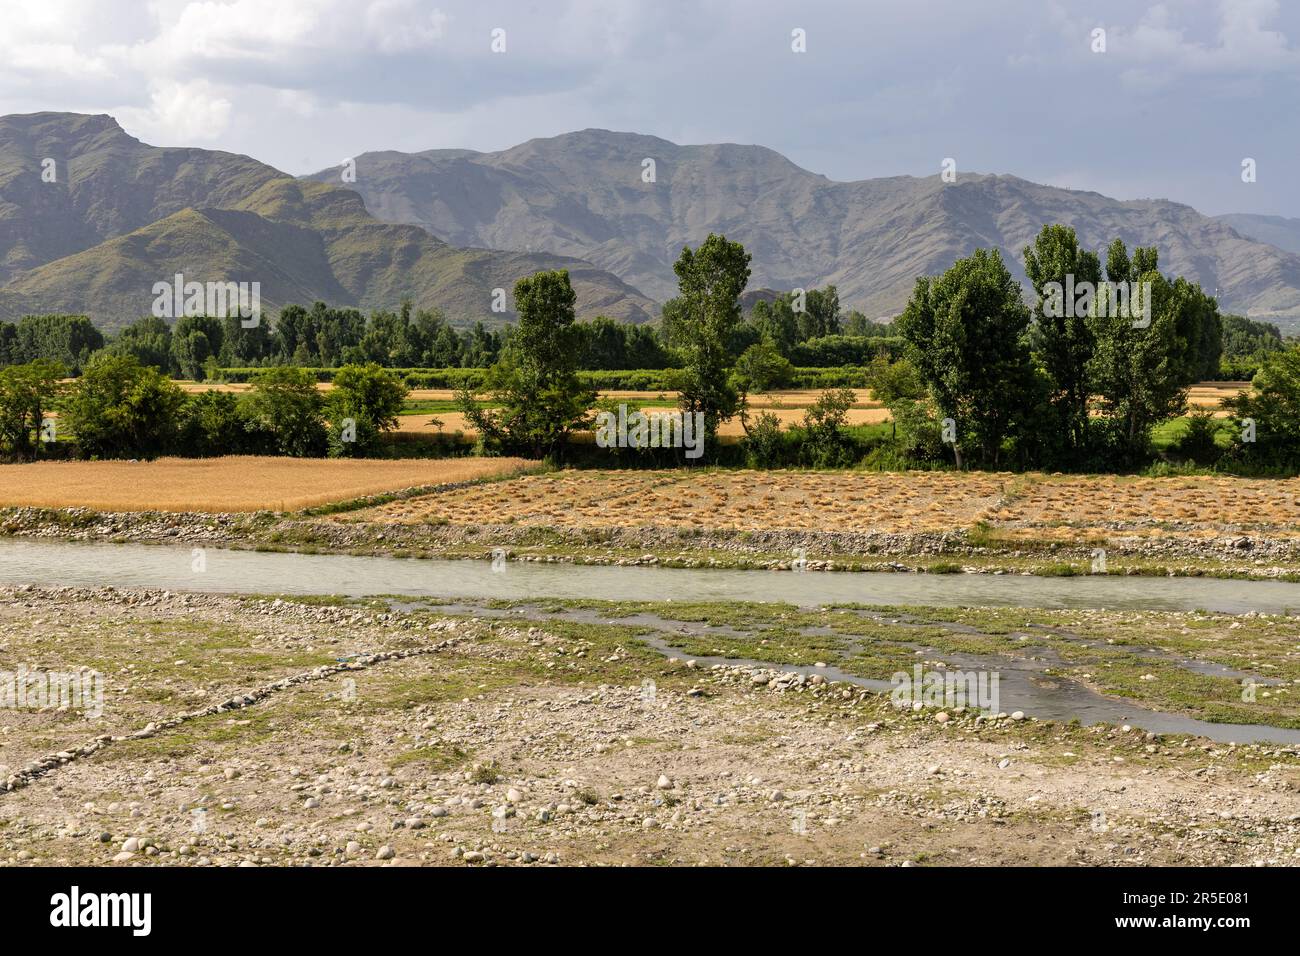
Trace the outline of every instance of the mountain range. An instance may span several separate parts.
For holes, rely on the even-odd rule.
[[[622,280],[585,262],[560,255],[453,247],[415,226],[382,222],[367,212],[357,192],[338,186],[296,179],[248,157],[213,150],[151,147],[127,135],[111,116],[43,113],[0,117],[0,318],[55,311],[86,313],[105,329],[116,329],[151,311],[153,284],[181,272],[188,281],[259,281],[263,310],[317,300],[365,309],[395,308],[407,297],[420,305],[437,304],[458,321],[504,322],[512,313],[492,311],[494,288],[510,289],[517,278],[542,269],[569,268],[582,310],[640,323],[652,318],[656,305]]]
[[[415,153],[371,152],[356,157],[356,188],[373,214],[388,221],[416,224],[451,243],[540,250],[581,257],[615,274],[660,302],[676,292],[672,264],[684,244],[694,244],[714,230],[742,242],[753,254],[751,286],[785,289],[836,284],[842,303],[874,317],[898,313],[905,304],[918,275],[938,273],[977,247],[997,247],[1019,279],[1024,280],[1022,250],[1046,222],[1074,225],[1084,246],[1100,250],[1117,236],[1132,245],[1158,245],[1162,270],[1184,275],[1217,292],[1223,309],[1276,320],[1300,319],[1300,231],[1265,230],[1250,216],[1250,239],[1232,217],[1210,218],[1186,205],[1164,200],[1119,201],[1094,192],[1039,185],[1011,175],[958,174],[954,183],[911,175],[840,183],[808,171],[765,147],[733,145],[681,146],[656,137],[589,129],[489,153],[441,149]],[[318,183],[337,179],[339,170],[323,170],[308,177]],[[653,182],[642,174],[653,159]]]
[[[0,319],[47,311],[84,312],[111,330],[149,313],[153,284],[183,272],[188,281],[260,281],[263,309],[317,300],[365,309],[395,308],[404,300],[442,309],[454,322],[500,324],[513,314],[492,311],[493,292],[538,269],[567,268],[573,277],[580,315],[646,322],[677,289],[672,265],[683,245],[699,243],[711,230],[741,241],[753,255],[750,290],[837,285],[843,305],[879,318],[900,312],[918,275],[938,273],[978,246],[997,247],[1022,281],[1022,249],[1045,223],[1070,223],[1088,248],[1101,249],[1113,238],[1159,248],[1162,271],[1188,276],[1218,295],[1221,307],[1292,327],[1300,324],[1300,220],[1251,215],[1205,216],[1186,205],[1163,200],[1118,201],[1094,192],[1039,185],[1014,176],[959,173],[955,182],[909,175],[841,183],[803,169],[769,148],[731,144],[684,146],[641,134],[588,130],[528,142],[497,153],[443,148],[416,153],[372,152],[355,156],[355,182],[339,166],[296,178],[246,156],[209,149],[150,147],[127,134],[110,115],[42,113],[0,117]]]

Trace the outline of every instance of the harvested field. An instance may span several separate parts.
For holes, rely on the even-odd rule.
[[[1189,389],[1188,404],[1193,407],[1206,408],[1218,408],[1225,399],[1234,397],[1241,391],[1248,390],[1252,387],[1250,382],[1201,382]]]
[[[521,459],[367,460],[234,456],[208,459],[165,458],[150,462],[106,461],[47,462],[0,465],[0,506],[79,507],[110,511],[244,512],[263,510],[286,511],[416,487],[457,483],[515,472],[531,463]]]
[[[1001,538],[1074,540],[1119,533],[1129,536],[1210,538],[1250,530],[1274,537],[1300,538],[1300,479],[1240,479],[1225,477],[1136,478],[1119,476],[1050,476],[1039,474],[924,472],[909,473],[716,471],[712,472],[658,471],[619,472],[578,471],[520,477],[507,482],[398,501],[353,513],[348,519],[390,522],[504,523],[568,527],[688,527],[737,530],[798,530],[895,533],[953,531],[983,523]]]
[[[872,531],[947,530],[971,525],[991,509],[1014,478],[1010,474],[929,472],[904,474],[850,472],[832,473],[740,471],[699,472],[675,471],[603,472],[581,471],[542,476],[525,476],[496,487],[470,488],[383,505],[352,514],[353,519],[416,523],[435,518],[457,524],[505,523],[574,527],[692,526],[701,528]]]
[[[988,519],[1002,536],[1062,539],[1120,530],[1129,535],[1166,538],[1172,534],[1209,538],[1236,531],[1259,531],[1271,537],[1293,538],[1300,534],[1300,479],[1240,479],[1222,476],[1143,478],[1119,476],[1057,477],[1037,476],[1025,481],[1003,506],[989,512]]]
[[[823,389],[789,389],[750,395],[750,404],[754,409],[777,408],[805,408],[815,402],[822,393]],[[1189,404],[1202,407],[1217,407],[1223,400],[1251,387],[1251,382],[1205,381],[1192,386],[1189,392]],[[668,390],[609,390],[599,392],[600,397],[618,400],[640,401],[675,400],[678,393]],[[243,392],[253,388],[247,383],[196,382],[183,380],[177,383],[188,392],[216,391]],[[455,401],[457,390],[444,388],[417,388],[410,391],[408,399],[420,401]],[[880,408],[868,388],[863,387],[854,389],[858,399],[854,408]],[[333,388],[333,383],[319,383],[318,387],[324,392]]]

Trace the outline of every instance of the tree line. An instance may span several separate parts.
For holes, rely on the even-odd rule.
[[[199,381],[219,377],[221,369],[280,366],[335,368],[349,364],[374,363],[386,368],[488,368],[499,359],[503,346],[518,329],[514,322],[492,331],[479,322],[464,330],[455,329],[438,310],[414,309],[409,302],[396,311],[376,311],[367,316],[355,308],[337,308],[318,301],[310,308],[292,304],[280,310],[274,320],[247,327],[239,317],[188,316],[174,323],[149,315],[106,337],[86,316],[59,314],[25,316],[18,323],[0,322],[0,367],[43,359],[59,362],[74,376],[99,352],[136,357],[142,365],[156,367],[169,376]],[[864,364],[885,347],[888,328],[852,311],[842,322],[836,288],[809,290],[805,310],[802,296],[791,292],[755,302],[750,321],[735,328],[729,348],[738,352],[761,340],[769,340],[795,366],[825,368]],[[682,365],[682,357],[656,326],[626,324],[600,315],[593,320],[576,322],[573,345],[580,370],[658,370]]]
[[[452,331],[438,316],[409,309],[363,317],[357,310],[287,307],[273,327],[245,328],[238,319],[143,320],[106,343],[83,317],[30,316],[0,335],[8,356],[29,359],[0,373],[0,451],[21,459],[37,455],[46,409],[59,407],[59,426],[75,434],[77,453],[87,456],[254,453],[374,454],[401,409],[407,387],[384,363],[427,360],[429,338],[482,335],[486,373],[457,399],[484,452],[571,458],[574,432],[589,430],[601,403],[583,371],[595,349],[613,362],[640,348],[672,360],[663,375],[684,414],[703,416],[708,461],[745,459],[754,466],[958,467],[1112,471],[1142,468],[1154,460],[1152,429],[1185,414],[1189,386],[1219,368],[1226,347],[1257,357],[1256,391],[1228,403],[1242,437],[1234,439],[1221,419],[1190,415],[1177,450],[1196,464],[1236,463],[1265,468],[1289,468],[1300,460],[1300,430],[1283,417],[1300,404],[1300,358],[1271,326],[1219,314],[1216,300],[1186,278],[1163,275],[1155,247],[1130,250],[1117,238],[1102,257],[1081,247],[1069,226],[1048,225],[1023,252],[1029,300],[996,250],[979,249],[938,276],[920,277],[903,313],[888,327],[867,328],[860,313],[842,317],[835,287],[759,298],[746,316],[741,299],[750,278],[750,255],[740,244],[712,234],[696,248],[685,247],[674,266],[680,293],[664,305],[661,329],[576,320],[570,275],[564,270],[536,273],[514,285],[518,321],[502,333]],[[853,387],[828,388],[796,427],[785,428],[771,412],[750,416],[749,396],[787,383],[800,348],[840,338],[877,344],[861,380],[892,413],[888,431],[847,427]],[[189,397],[166,376],[197,362],[205,351],[247,362],[267,355],[334,367],[334,391],[324,398],[308,368],[284,363],[259,370],[247,397],[213,391]],[[739,418],[745,438],[729,450],[717,442],[719,426]],[[64,357],[81,363],[79,380],[63,383]]]
[[[1080,246],[1073,228],[1048,224],[1022,252],[1033,295],[1029,303],[997,250],[979,249],[938,276],[921,277],[894,328],[904,345],[900,355],[878,352],[861,381],[891,410],[890,433],[866,438],[845,423],[857,396],[850,387],[826,390],[798,425],[786,429],[771,412],[750,418],[748,396],[778,383],[789,368],[789,335],[833,333],[837,306],[822,294],[808,297],[800,311],[786,297],[743,317],[740,300],[750,275],[750,256],[740,244],[712,234],[697,248],[685,247],[675,265],[680,291],[663,309],[663,335],[681,361],[671,374],[682,413],[702,413],[713,461],[723,456],[716,438],[720,423],[739,417],[745,435],[738,447],[752,465],[934,467],[1128,471],[1153,462],[1153,429],[1186,413],[1189,387],[1218,369],[1227,338],[1236,349],[1255,349],[1264,364],[1250,392],[1227,404],[1238,419],[1225,421],[1193,413],[1175,450],[1192,463],[1300,464],[1300,379],[1300,346],[1287,347],[1267,327],[1240,318],[1224,323],[1215,299],[1194,282],[1160,272],[1158,250],[1112,241],[1103,258]],[[579,379],[572,291],[566,272],[541,273],[515,287],[521,324],[486,383],[495,407],[481,408],[466,389],[461,406],[492,448],[562,458],[574,432],[590,428],[595,393]],[[1085,290],[1064,309],[1062,290]]]
[[[156,367],[142,364],[134,355],[100,352],[89,359],[80,376],[69,382],[62,364],[46,359],[0,368],[0,456],[21,462],[51,456],[56,448],[83,458],[152,458],[162,455],[201,457],[240,454],[359,457],[379,452],[382,436],[394,429],[409,389],[397,376],[373,363],[340,367],[328,394],[318,390],[314,375],[293,366],[268,367],[257,375],[249,392],[239,395],[217,390],[188,393]]]

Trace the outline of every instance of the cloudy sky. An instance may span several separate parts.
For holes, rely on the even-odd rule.
[[[1125,198],[1168,197],[1213,214],[1234,211],[1300,216],[1300,184],[1291,170],[1300,149],[1300,2],[1269,0],[910,0],[776,3],[765,0],[437,0],[0,0],[0,113],[60,110],[114,114],[131,134],[155,145],[198,145],[247,153],[291,173],[310,172],[371,149],[503,148],[530,138],[590,127],[651,133],[680,143],[759,142],[834,180],[937,172],[944,156],[956,158],[958,170],[1006,173]],[[1240,165],[1247,156],[1257,163],[1257,182],[1243,184]],[[806,53],[792,50],[795,29],[805,31]],[[505,52],[491,50],[496,29],[504,30]],[[1094,52],[1096,29],[1104,29],[1105,52]]]

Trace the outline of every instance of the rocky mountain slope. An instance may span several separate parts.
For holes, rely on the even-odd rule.
[[[440,306],[453,320],[499,324],[513,314],[492,311],[494,288],[510,289],[517,278],[540,269],[568,268],[574,280],[580,311],[638,322],[652,318],[654,303],[620,279],[581,260],[556,254],[455,248],[417,227],[381,222],[366,211],[358,194],[342,186],[300,181],[247,157],[212,150],[152,147],[127,135],[110,116],[47,113],[0,117],[0,319],[47,311],[84,312],[110,330],[150,312],[153,284],[181,272],[189,281],[260,281],[263,310],[316,299],[368,309],[396,307],[407,297],[420,306]]]
[[[958,173],[957,182],[945,185],[937,175],[836,182],[801,168],[769,148],[735,145],[682,146],[651,136],[591,129],[527,143],[496,153],[441,149],[417,153],[373,152],[358,156],[356,188],[371,213],[386,221],[416,224],[448,242],[579,256],[615,274],[660,302],[676,292],[671,266],[683,244],[694,244],[714,230],[744,243],[754,256],[751,288],[838,285],[842,302],[875,317],[900,311],[918,275],[938,272],[977,246],[997,246],[1023,279],[1021,252],[1045,222],[1073,224],[1088,247],[1100,248],[1117,236],[1132,244],[1158,244],[1164,270],[1185,275],[1218,292],[1224,308],[1263,317],[1300,317],[1300,255],[1243,236],[1228,223],[1204,216],[1188,206],[1163,200],[1118,201],[1096,193],[1039,185],[1013,176]],[[327,169],[308,177],[319,182],[338,182],[339,169]],[[646,160],[653,160],[653,182],[645,181]]]

